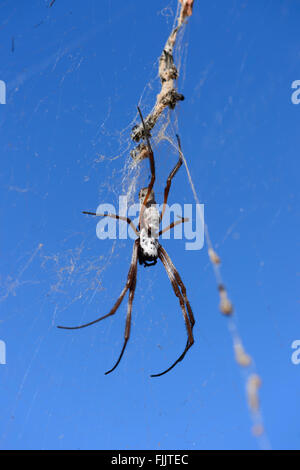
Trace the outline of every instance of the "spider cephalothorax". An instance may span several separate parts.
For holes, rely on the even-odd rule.
[[[127,278],[126,284],[117,300],[109,313],[83,325],[72,327],[61,326],[57,327],[70,330],[83,328],[96,323],[116,313],[127,291],[129,290],[128,306],[123,347],[116,363],[106,374],[112,372],[118,365],[123,355],[130,336],[132,305],[136,286],[137,276],[137,262],[146,266],[152,266],[156,264],[158,259],[160,259],[165,269],[170,281],[175,294],[179,301],[186,326],[188,336],[186,345],[183,352],[173,364],[161,373],[152,375],[152,377],[160,376],[166,373],[182,360],[187,352],[194,342],[193,333],[193,329],[195,322],[192,310],[186,293],[186,289],[178,272],[167,253],[158,241],[159,236],[179,224],[183,223],[189,219],[182,219],[172,223],[166,228],[159,230],[160,225],[166,208],[171,182],[177,172],[182,164],[182,154],[179,136],[177,136],[179,151],[179,160],[169,175],[164,192],[164,199],[162,211],[159,214],[155,200],[153,188],[155,180],[155,166],[153,153],[150,142],[149,132],[146,128],[140,109],[138,108],[144,130],[144,136],[148,149],[148,155],[150,163],[151,179],[148,187],[141,189],[139,194],[140,206],[139,224],[136,228],[130,218],[113,214],[99,214],[92,212],[83,212],[86,214],[118,219],[126,221],[134,231],[137,237],[134,243],[131,262]]]

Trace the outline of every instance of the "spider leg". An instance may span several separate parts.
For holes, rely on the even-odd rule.
[[[134,244],[131,263],[128,274],[126,284],[116,302],[110,312],[105,315],[98,318],[88,323],[73,327],[63,326],[57,326],[57,328],[64,329],[72,330],[79,329],[92,325],[114,314],[115,314],[121,303],[128,289],[130,289],[133,283],[135,283],[136,269],[138,257],[138,249],[139,239],[137,239]]]
[[[183,163],[181,145],[180,139],[178,135],[176,134],[177,139],[178,143],[179,155],[179,159],[177,163],[169,175],[167,181],[166,186],[164,192],[164,199],[162,211],[160,217],[161,221],[162,220],[166,207],[169,193],[172,181],[172,180],[176,174]]]
[[[157,377],[161,376],[165,374],[175,367],[179,362],[183,360],[187,352],[193,344],[194,340],[192,330],[195,322],[192,312],[190,318],[190,311],[191,313],[190,305],[188,301],[187,306],[189,314],[187,314],[185,303],[186,294],[181,293],[178,284],[175,273],[172,268],[168,263],[167,259],[165,256],[165,249],[164,251],[160,245],[158,250],[159,258],[163,264],[173,288],[175,295],[178,297],[180,305],[184,318],[187,330],[188,339],[185,348],[183,352],[173,364],[163,372],[156,374],[152,374],[151,377]],[[184,286],[182,282],[183,288]]]
[[[182,218],[180,217],[181,220],[175,221],[177,222],[173,222],[168,226],[164,228],[164,229],[159,232],[159,236],[160,236],[164,233],[176,226],[182,223],[190,221],[189,220],[189,218]]]
[[[129,217],[121,216],[117,214],[100,214],[92,212],[86,211],[82,211],[83,214],[97,216],[104,217],[108,217],[125,221],[129,224],[134,231],[137,236],[139,236],[139,233],[137,229],[130,218]]]
[[[149,184],[148,187],[147,193],[144,200],[140,211],[139,222],[139,228],[141,225],[142,216],[151,192],[154,185],[155,179],[155,165],[153,152],[150,141],[149,136],[149,132],[146,128],[143,117],[141,111],[139,107],[137,107],[141,119],[148,148],[149,152],[149,158],[151,175],[151,179]]]
[[[135,266],[135,271],[133,274],[133,278],[132,283],[130,287],[127,312],[126,321],[125,327],[124,342],[121,352],[117,361],[115,364],[109,371],[105,372],[105,376],[106,375],[114,371],[118,365],[121,360],[125,350],[128,341],[130,336],[131,322],[131,317],[133,301],[135,292],[136,285],[137,263]]]
[[[164,248],[160,245],[160,249],[167,262],[175,277],[176,281],[180,288],[186,305],[191,325],[192,329],[193,329],[195,322],[194,316],[188,299],[187,297],[186,288],[177,270],[168,254]]]

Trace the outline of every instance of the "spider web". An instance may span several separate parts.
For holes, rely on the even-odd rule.
[[[195,254],[184,250],[184,241],[170,239],[164,242],[186,285],[196,318],[195,345],[183,361],[163,383],[148,380],[148,374],[158,372],[172,363],[184,347],[186,338],[178,303],[162,269],[139,269],[133,312],[132,334],[122,362],[109,381],[102,374],[114,364],[122,347],[126,301],[115,316],[80,334],[58,331],[57,324],[78,325],[109,311],[125,282],[132,251],[132,240],[97,240],[95,219],[81,215],[82,210],[95,210],[100,202],[118,205],[118,196],[127,195],[129,204],[136,202],[139,189],[149,183],[149,164],[147,160],[135,165],[129,153],[135,146],[130,137],[132,127],[139,122],[136,106],[140,106],[145,117],[150,112],[160,89],[158,59],[179,12],[176,0],[145,5],[145,11],[138,11],[135,2],[86,2],[84,9],[70,1],[53,3],[35,0],[30,7],[3,1],[0,8],[2,19],[0,32],[7,65],[0,67],[0,78],[7,83],[7,105],[0,107],[1,150],[7,161],[0,176],[4,193],[2,205],[2,224],[5,230],[1,251],[3,263],[0,281],[1,339],[6,342],[7,364],[0,367],[4,406],[0,434],[1,448],[208,448],[257,447],[256,440],[249,431],[251,427],[243,387],[249,376],[242,382],[233,358],[231,339],[240,338],[235,320],[228,326],[233,336],[228,335],[226,320],[217,311],[216,283],[204,249]],[[238,117],[232,121],[232,105],[242,87],[249,83],[245,71],[248,57],[257,46],[255,34],[244,40],[243,54],[230,58],[237,70],[236,92],[226,82],[227,102],[219,107],[215,102],[205,103],[205,94],[212,94],[225,67],[216,52],[210,60],[203,52],[204,44],[190,41],[191,28],[205,27],[197,10],[189,25],[178,34],[174,58],[179,74],[178,88],[187,98],[172,111],[165,110],[152,132],[152,141],[157,170],[156,198],[162,200],[166,177],[178,158],[175,134],[180,133],[190,179],[182,169],[173,182],[170,198],[173,202],[192,203],[195,198],[190,183],[196,187],[196,199],[204,203],[211,234],[218,252],[223,251],[225,276],[230,295],[240,311],[250,294],[245,281],[241,298],[235,286],[240,268],[236,260],[248,243],[247,228],[261,213],[257,202],[228,206],[222,205],[222,198],[233,201],[239,188],[230,186],[244,164],[238,161],[239,150],[228,136],[239,135]],[[241,323],[247,351],[256,354],[255,335],[257,331],[243,315]],[[233,3],[226,15],[227,25],[235,26],[246,7]],[[254,250],[257,262],[252,274],[263,280],[264,258],[258,244]],[[271,222],[276,227],[287,204],[286,200],[278,207],[270,206]],[[282,342],[282,321],[275,315],[272,324],[275,341]],[[259,24],[260,28],[270,9],[266,3]],[[192,62],[199,64],[193,70],[197,78],[191,79]],[[254,422],[261,425],[261,415],[254,414]],[[266,448],[269,443],[259,438],[259,445]],[[252,117],[250,103],[244,113]],[[223,152],[223,160],[216,159],[217,152]],[[157,32],[152,30],[151,21],[155,21]]]

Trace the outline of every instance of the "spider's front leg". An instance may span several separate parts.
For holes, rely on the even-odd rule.
[[[172,180],[182,165],[183,161],[182,154],[181,144],[179,136],[176,133],[176,137],[178,142],[179,156],[179,158],[177,163],[169,175],[167,181],[166,186],[164,192],[164,199],[163,206],[160,218],[162,221],[163,216],[165,212],[169,193],[172,181]]]

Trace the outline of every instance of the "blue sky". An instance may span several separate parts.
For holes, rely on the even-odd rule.
[[[195,344],[180,365],[163,377],[154,380],[148,376],[169,366],[185,346],[186,334],[180,309],[161,264],[149,269],[139,268],[131,337],[121,363],[112,375],[103,376],[118,357],[122,344],[126,307],[125,302],[114,317],[84,330],[70,332],[56,329],[56,324],[78,324],[108,312],[124,284],[131,255],[132,240],[98,240],[95,233],[96,221],[81,214],[81,210],[94,210],[102,202],[115,204],[124,187],[125,164],[128,160],[130,130],[141,95],[143,111],[149,111],[158,92],[157,61],[172,26],[177,1],[82,1],[57,0],[51,9],[47,0],[2,0],[0,7],[0,79],[7,84],[7,104],[0,105],[1,197],[0,261],[1,312],[0,339],[6,343],[7,363],[0,366],[0,448],[6,449],[257,449],[259,444],[250,432],[251,422],[245,398],[244,381],[234,359],[226,319],[219,314],[216,284],[206,251],[185,251],[183,240],[167,240],[163,243],[183,277],[196,319]],[[260,396],[267,435],[274,449],[300,448],[299,405],[300,367],[291,363],[292,342],[300,338],[300,323],[296,292],[298,257],[296,240],[299,166],[298,145],[300,106],[291,103],[292,82],[300,78],[299,1],[196,1],[194,12],[185,31],[179,88],[186,98],[177,111],[182,146],[200,199],[205,205],[205,216],[212,240],[223,260],[222,273],[236,310],[236,321],[246,349],[253,357],[263,383]],[[154,148],[157,167],[156,199],[162,198],[164,182],[177,157],[164,142]],[[180,170],[171,189],[170,202],[193,203],[193,198],[184,168]],[[144,162],[138,184],[144,186],[148,179],[148,165]]]

